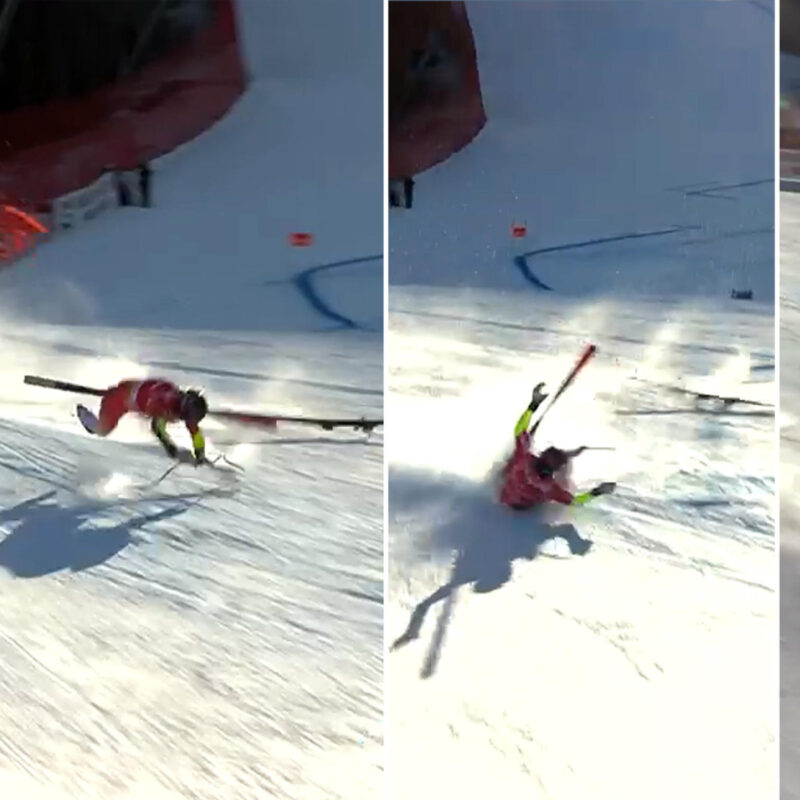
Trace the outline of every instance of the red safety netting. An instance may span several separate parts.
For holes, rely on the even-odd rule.
[[[481,93],[474,41],[464,2],[390,2],[389,8],[389,177],[393,180],[414,175],[439,163],[472,141],[486,121]]]
[[[223,115],[244,90],[245,74],[239,47],[232,0],[219,0],[212,24],[198,33],[193,40],[133,75],[80,98],[61,100],[0,114],[0,200],[31,209],[45,209],[51,200],[92,183],[106,170],[134,168],[137,164],[165,153],[201,133]]]

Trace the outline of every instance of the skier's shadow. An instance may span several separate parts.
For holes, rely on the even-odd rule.
[[[520,559],[532,560],[538,556],[545,542],[560,539],[565,541],[571,555],[585,555],[591,547],[591,541],[582,538],[573,524],[549,521],[546,515],[536,511],[514,512],[495,504],[486,488],[450,480],[438,484],[428,475],[390,468],[389,483],[390,522],[405,515],[430,517],[439,520],[430,532],[431,538],[427,545],[434,551],[450,551],[454,557],[448,581],[415,606],[405,632],[392,643],[391,650],[396,649],[418,638],[428,612],[438,602],[445,602],[420,673],[422,679],[432,676],[437,666],[459,587],[471,584],[475,593],[486,593],[502,588],[511,578],[514,561]]]
[[[13,531],[0,540],[0,565],[17,577],[26,578],[39,577],[66,569],[76,572],[94,567],[110,559],[136,540],[135,532],[148,524],[176,516],[187,510],[190,504],[186,501],[179,501],[148,514],[142,514],[110,527],[93,527],[89,524],[102,508],[100,504],[86,504],[76,507],[64,507],[55,501],[56,490],[53,490],[20,503],[12,508],[0,511],[0,524],[10,523],[15,525]]]

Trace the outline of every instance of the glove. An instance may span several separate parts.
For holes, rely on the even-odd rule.
[[[594,496],[599,496],[612,493],[616,490],[616,482],[603,482],[597,486],[592,489],[590,493]]]
[[[533,389],[531,401],[528,408],[532,411],[535,411],[542,402],[549,396],[543,392],[544,382],[540,382]]]

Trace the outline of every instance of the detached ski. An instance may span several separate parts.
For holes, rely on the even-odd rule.
[[[210,410],[208,415],[246,424],[254,424],[269,428],[276,428],[280,422],[319,427],[325,430],[332,430],[336,428],[351,428],[369,433],[375,428],[383,425],[383,420],[378,419],[352,418],[325,418],[279,415],[265,415],[246,413],[229,410]]]
[[[596,346],[590,343],[584,350],[571,370],[554,393],[548,396],[547,400],[543,403],[543,407],[536,421],[531,428],[532,432],[539,425],[547,412],[556,401],[573,382],[579,373],[583,368],[596,353]]]
[[[37,376],[27,375],[23,378],[25,384],[64,391],[96,396],[104,396],[105,390],[93,388],[77,384]]]
[[[571,384],[582,369],[596,353],[596,346],[590,343],[584,350],[571,371],[562,382],[555,394],[551,402],[555,402]]]
[[[697,407],[700,407],[703,403],[722,408],[729,408],[735,405],[744,405],[755,406],[765,408],[774,408],[774,404],[732,396],[727,396],[697,391],[671,385],[665,384],[634,378],[634,380],[659,388],[667,392],[693,398]]]

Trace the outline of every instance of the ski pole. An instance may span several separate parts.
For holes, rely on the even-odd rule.
[[[223,460],[223,461],[233,468],[243,473],[245,472],[244,467],[232,461],[224,454],[220,456]]]
[[[221,461],[227,464],[231,467],[243,473],[245,472],[244,467],[232,461],[223,453],[221,453],[212,460],[206,460],[204,463],[212,469],[218,469],[217,464]]]
[[[181,462],[176,460],[160,477],[149,484],[150,488],[157,486],[167,478],[176,468]]]

